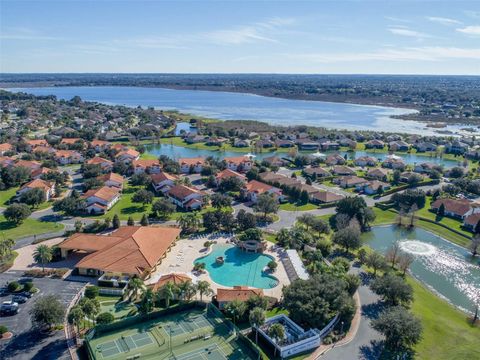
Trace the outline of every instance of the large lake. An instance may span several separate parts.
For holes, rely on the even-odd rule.
[[[436,135],[434,129],[428,128],[422,122],[394,119],[389,116],[411,113],[416,110],[385,107],[326,102],[282,99],[241,93],[191,90],[176,90],[160,88],[125,87],[45,87],[41,88],[16,88],[8,90],[15,91],[22,91],[38,95],[54,95],[62,99],[70,99],[78,94],[83,100],[96,101],[109,104],[117,104],[131,106],[151,106],[166,110],[176,110],[196,115],[228,120],[240,119],[262,121],[277,125],[304,125],[353,130],[365,130]]]

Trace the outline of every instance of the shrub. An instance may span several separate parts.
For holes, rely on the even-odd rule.
[[[7,331],[8,333],[8,328],[6,326],[0,325],[0,336],[3,336],[3,333],[4,335]]]
[[[267,265],[270,271],[271,270],[273,272],[275,271],[278,265],[275,260],[271,260]]]
[[[99,314],[96,320],[97,322],[97,324],[108,324],[113,322],[114,321],[114,317],[111,313],[105,312],[100,314]]]
[[[29,282],[24,283],[23,288],[24,291],[30,292],[33,288],[33,282],[29,281]]]
[[[8,284],[8,289],[10,292],[14,292],[16,291],[20,288],[20,284],[18,283],[19,282],[13,281]]]
[[[96,298],[99,294],[99,290],[98,286],[87,286],[85,290],[85,297],[92,299]]]

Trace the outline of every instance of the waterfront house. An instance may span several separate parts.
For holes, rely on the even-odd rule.
[[[205,159],[201,157],[196,157],[198,158],[183,158],[178,160],[179,166],[180,164],[180,171],[185,174],[194,173],[199,173],[202,171],[203,167],[205,164]]]
[[[346,163],[346,161],[344,157],[339,154],[330,154],[332,155],[328,155],[325,161],[325,163],[329,166],[338,165],[342,165]]]
[[[396,151],[405,152],[409,150],[410,146],[409,144],[404,141],[398,140],[400,141],[391,141],[389,144],[389,150],[392,151]]]
[[[311,151],[318,150],[320,145],[319,144],[318,142],[308,139],[303,139],[301,138],[296,140],[296,143],[299,149],[302,150],[307,151]]]
[[[443,205],[445,210],[444,214],[450,217],[459,219],[463,219],[470,214],[479,212],[480,208],[476,207],[473,210],[472,204],[469,200],[463,199],[454,199],[447,198],[443,199],[439,199],[431,204],[431,208],[434,212],[438,212],[439,208]]]
[[[235,171],[228,169],[226,169],[221,171],[215,175],[215,181],[217,185],[217,186],[224,180],[233,177],[238,178],[242,183],[246,183],[247,179],[244,175]]]
[[[124,150],[121,151],[116,154],[116,160],[119,161],[126,163],[124,164],[129,164],[134,161],[139,159],[140,155],[140,153],[133,149],[129,149]]]
[[[388,177],[389,172],[387,169],[381,168],[373,168],[368,171],[366,176],[370,179],[374,179],[382,181],[386,181]]]
[[[227,169],[240,172],[245,172],[249,171],[252,167],[253,165],[253,161],[248,157],[244,156],[240,156],[238,157],[225,157],[224,160],[227,166]]]
[[[134,174],[140,174],[144,173],[151,174],[157,174],[161,172],[161,166],[159,160],[155,159],[141,159],[137,160],[133,160],[132,163]]]
[[[373,157],[369,156],[362,156],[360,157],[355,159],[354,162],[356,166],[364,167],[367,166],[375,166],[377,162],[377,159]]]
[[[382,141],[377,139],[373,139],[365,143],[365,148],[368,149],[382,149],[385,147],[385,143]]]

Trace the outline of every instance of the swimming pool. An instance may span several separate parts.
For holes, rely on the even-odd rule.
[[[213,245],[212,250],[208,255],[195,260],[195,263],[199,263],[204,262],[211,278],[217,284],[231,287],[234,286],[246,286],[265,289],[275,288],[278,284],[278,280],[275,277],[262,271],[273,258],[267,255],[256,253],[247,253],[232,245],[225,245]],[[216,264],[216,257],[223,256],[224,260],[224,264]]]

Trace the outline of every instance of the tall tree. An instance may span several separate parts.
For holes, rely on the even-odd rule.
[[[265,310],[261,308],[257,307],[255,307],[250,311],[249,318],[250,325],[255,328],[256,336],[255,341],[256,339],[256,343],[258,346],[258,328],[262,326],[265,322]]]
[[[264,219],[266,220],[268,214],[277,213],[279,206],[277,199],[272,195],[267,193],[262,193],[264,194],[259,195],[257,199],[257,203],[255,205],[255,210],[264,214]]]
[[[200,300],[203,301],[203,297],[204,295],[208,296],[213,294],[213,290],[212,290],[209,282],[208,281],[200,280],[197,284],[197,290],[200,296]]]
[[[279,323],[274,323],[274,324],[270,326],[268,330],[268,334],[277,344],[281,342],[280,341],[284,339],[285,335],[285,329],[283,325]],[[274,354],[275,358],[276,357],[277,347],[275,347]]]
[[[389,304],[394,306],[402,304],[406,304],[410,303],[413,299],[413,289],[410,284],[406,283],[404,279],[398,276],[388,273],[381,277],[378,277],[371,282],[370,286],[373,291],[380,296]]]
[[[35,327],[51,329],[54,325],[61,324],[63,321],[65,313],[65,308],[63,304],[59,301],[57,295],[47,295],[37,299],[34,303],[32,308],[30,312],[32,322]]]

